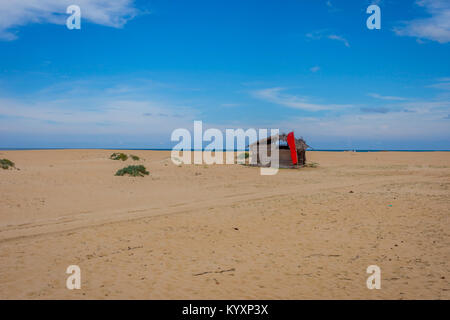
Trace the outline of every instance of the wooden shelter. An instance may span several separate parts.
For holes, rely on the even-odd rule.
[[[306,143],[303,138],[295,139],[292,132],[291,134],[293,139],[291,142],[293,142],[294,152],[288,144],[288,134],[283,134],[272,136],[268,138],[262,139],[249,145],[250,165],[265,166],[270,167],[271,165],[270,160],[272,148],[277,148],[279,152],[279,168],[296,168],[305,165],[306,161],[306,149],[309,147]],[[296,153],[296,162],[294,165],[293,153]],[[266,157],[267,155],[267,159],[263,159]]]

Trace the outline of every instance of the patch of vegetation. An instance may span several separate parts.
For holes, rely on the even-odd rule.
[[[182,160],[177,157],[172,157],[172,162],[179,167],[181,167],[182,163]]]
[[[249,161],[247,161],[249,158],[249,152],[244,152],[239,154],[238,153],[237,159],[240,160],[244,160],[246,164]]]
[[[118,176],[123,176],[127,174],[134,177],[141,176],[139,177],[144,177],[144,175],[148,175],[149,173],[143,165],[131,165],[117,171],[115,175]]]
[[[136,161],[140,160],[139,156],[129,154],[131,155],[129,156],[133,159],[132,160]]]
[[[11,161],[7,159],[0,159],[0,165],[2,169],[7,169],[16,167],[15,166],[15,164]]]
[[[115,160],[120,160],[125,161],[129,158],[128,157],[126,154],[122,153],[113,153],[112,155],[111,153],[110,159]]]
[[[303,166],[308,167],[314,168],[318,167],[319,164],[315,162],[308,162]]]
[[[238,159],[248,159],[249,157],[249,152],[243,152],[245,153],[241,153],[238,155]]]

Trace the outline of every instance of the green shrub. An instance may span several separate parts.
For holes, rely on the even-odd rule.
[[[137,156],[135,155],[131,155],[130,153],[130,158],[131,156],[132,160],[137,161],[141,159]]]
[[[129,158],[128,157],[126,154],[122,153],[113,153],[110,157],[110,159],[115,160],[120,160],[125,161]]]
[[[144,175],[148,175],[149,173],[143,165],[131,165],[117,171],[115,175],[118,176],[123,176],[126,174],[127,174],[134,177],[139,176],[143,177]]]
[[[317,168],[319,164],[314,162],[307,162],[304,166],[306,167]]]
[[[15,164],[11,161],[7,159],[0,159],[0,166],[4,169],[9,169],[10,167],[13,168],[15,167]]]
[[[249,152],[245,152],[240,154],[239,154],[238,158],[241,159],[248,159],[249,157]]]

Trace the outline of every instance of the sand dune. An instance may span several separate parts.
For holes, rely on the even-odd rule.
[[[0,157],[12,160],[20,170],[0,170],[0,299],[7,299],[135,299],[450,299],[450,192],[450,152],[389,152],[367,153],[307,152],[307,160],[319,163],[319,167],[280,171],[276,176],[260,176],[258,168],[235,165],[173,165],[168,151],[129,151],[141,157],[141,161],[115,161],[107,159],[113,151],[103,150],[41,150],[37,151],[0,151]],[[126,165],[139,163],[146,166],[151,175],[141,178],[113,176],[116,170]],[[382,287],[379,291],[366,288],[366,267],[375,264],[382,269]],[[67,290],[65,269],[72,264],[81,266],[82,289]]]

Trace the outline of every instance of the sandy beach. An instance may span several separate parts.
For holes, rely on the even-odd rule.
[[[113,150],[28,150],[24,151],[0,151],[0,158],[11,159],[19,170],[0,170],[0,299],[396,299],[450,299],[450,152],[307,152],[307,160],[319,166],[292,170],[284,169],[274,176],[261,176],[258,168],[239,165],[173,165],[169,151],[120,151],[140,156],[141,160],[115,161],[108,159]],[[81,290],[67,290],[65,269],[71,264],[81,267]],[[143,164],[151,174],[144,177],[113,176],[117,170],[129,164]],[[378,265],[381,269],[381,290],[369,290],[366,286],[368,265]]]

